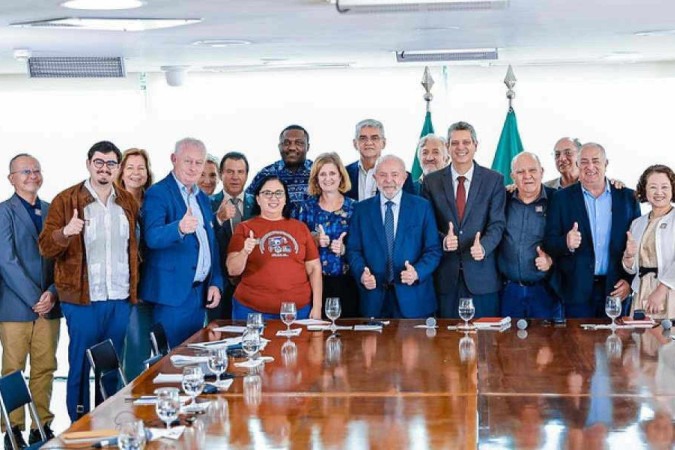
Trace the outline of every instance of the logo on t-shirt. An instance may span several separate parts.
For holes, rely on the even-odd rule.
[[[274,230],[265,234],[261,239],[260,245],[261,253],[269,252],[270,256],[275,257],[287,257],[292,253],[299,254],[299,246],[295,238],[292,237],[288,232]]]

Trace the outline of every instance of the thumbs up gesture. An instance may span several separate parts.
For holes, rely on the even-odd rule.
[[[361,282],[367,290],[372,290],[376,288],[376,280],[374,275],[372,275],[368,267],[365,267],[361,277]]]
[[[459,244],[458,238],[454,232],[454,227],[452,222],[448,222],[448,232],[443,241],[443,246],[445,251],[457,251]]]
[[[236,212],[235,207],[229,199],[223,198],[216,213],[217,217],[220,222],[224,222],[234,217]]]
[[[318,226],[319,235],[318,236],[318,245],[321,247],[328,247],[330,244],[330,237],[326,234],[324,229],[322,225],[320,223]]]
[[[633,237],[631,232],[627,230],[627,238],[626,247],[624,253],[624,259],[630,259],[634,258],[638,251],[637,247],[637,243]]]
[[[345,248],[343,240],[347,233],[346,232],[342,232],[338,238],[338,239],[333,240],[330,245],[331,251],[337,255],[343,255],[345,251]]]
[[[573,227],[567,234],[566,240],[568,249],[572,252],[578,248],[579,248],[582,239],[581,234],[578,230],[578,223],[575,221]]]
[[[84,221],[78,217],[78,209],[73,209],[73,215],[71,219],[68,223],[63,229],[63,234],[67,237],[80,234],[84,227]]]
[[[254,237],[254,233],[253,230],[249,230],[249,237],[246,238],[244,244],[243,251],[248,255],[250,255],[256,246],[258,245],[259,241],[258,239]]]
[[[198,224],[198,219],[192,215],[192,210],[189,206],[186,213],[180,221],[179,224],[179,229],[181,233],[186,234],[190,234],[195,232],[197,228]]]
[[[403,284],[412,285],[418,278],[417,272],[413,266],[408,262],[410,261],[405,261],[405,269],[401,273],[401,281]]]
[[[542,250],[540,246],[537,246],[536,250],[537,252],[537,256],[535,259],[535,265],[539,271],[545,272],[549,270],[552,264],[552,260],[550,256]]]
[[[485,255],[485,251],[483,247],[480,243],[480,239],[481,233],[477,232],[473,243],[470,249],[470,253],[472,257],[475,261],[480,261],[484,259]]]

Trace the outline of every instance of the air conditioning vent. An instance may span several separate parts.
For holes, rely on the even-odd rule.
[[[28,70],[30,78],[124,78],[126,75],[122,57],[30,57],[28,60]]]

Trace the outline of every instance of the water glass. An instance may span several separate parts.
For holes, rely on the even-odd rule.
[[[257,354],[260,349],[261,345],[261,341],[260,334],[258,330],[254,328],[247,328],[242,336],[242,349],[247,356],[249,361],[253,360],[255,355]]]
[[[134,419],[132,420],[127,420],[121,423],[119,427],[118,446],[120,450],[141,450],[145,447],[146,441],[146,432],[142,421]]]
[[[245,404],[249,406],[257,406],[261,404],[262,398],[262,378],[258,375],[246,375],[243,380],[243,395]]]
[[[342,353],[342,343],[338,335],[332,334],[326,339],[325,346],[325,362],[328,367],[332,367],[339,366],[341,361]]]
[[[607,355],[610,360],[617,360],[621,359],[623,350],[623,345],[620,337],[615,334],[613,329],[612,332],[607,338],[605,342],[606,352]]]
[[[219,347],[211,348],[209,352],[208,359],[208,367],[212,372],[216,374],[216,385],[221,384],[220,376],[226,371],[228,366],[227,346],[219,346]]]
[[[289,338],[284,343],[281,348],[281,354],[283,363],[285,367],[295,367],[297,363],[298,351],[297,345]]]
[[[253,328],[257,330],[261,335],[264,327],[264,323],[263,319],[262,314],[257,312],[248,313],[247,318],[247,328]]]
[[[459,315],[461,319],[465,321],[464,328],[469,329],[469,321],[473,318],[475,313],[475,309],[472,298],[460,298],[459,307]]]
[[[201,409],[197,407],[196,401],[196,397],[203,392],[205,382],[204,379],[204,374],[200,366],[188,366],[183,368],[182,387],[185,393],[190,396],[192,400],[190,406],[186,408],[189,411],[196,411]]]
[[[337,297],[331,297],[326,298],[325,311],[326,315],[332,322],[331,327],[331,331],[335,334],[336,328],[335,321],[340,317],[341,313],[341,308],[340,299]]]
[[[476,356],[476,345],[474,339],[466,333],[460,340],[459,345],[459,351],[460,361],[464,363],[470,362],[474,360]]]
[[[286,333],[289,337],[291,333],[291,324],[296,320],[297,314],[296,304],[293,302],[284,302],[281,304],[280,317],[282,321],[287,327]]]
[[[157,397],[157,400],[155,405],[156,413],[161,420],[166,423],[166,428],[169,429],[171,423],[177,419],[180,408],[179,388],[169,387],[156,389],[154,392]]]
[[[611,326],[612,330],[616,329],[615,319],[620,316],[622,308],[621,301],[620,297],[612,296],[607,296],[605,304],[605,311],[608,317],[610,317],[612,321]]]

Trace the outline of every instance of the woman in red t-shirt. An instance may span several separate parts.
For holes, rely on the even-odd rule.
[[[252,209],[253,218],[238,224],[228,246],[227,267],[229,275],[241,277],[232,299],[233,307],[232,318],[236,320],[246,319],[249,312],[261,312],[265,318],[279,318],[281,302],[295,302],[298,311],[297,318],[321,318],[322,302],[322,270],[318,251],[310,232],[303,222],[290,218],[290,201],[285,183],[276,176],[269,176],[262,180],[255,191],[256,204]]]

